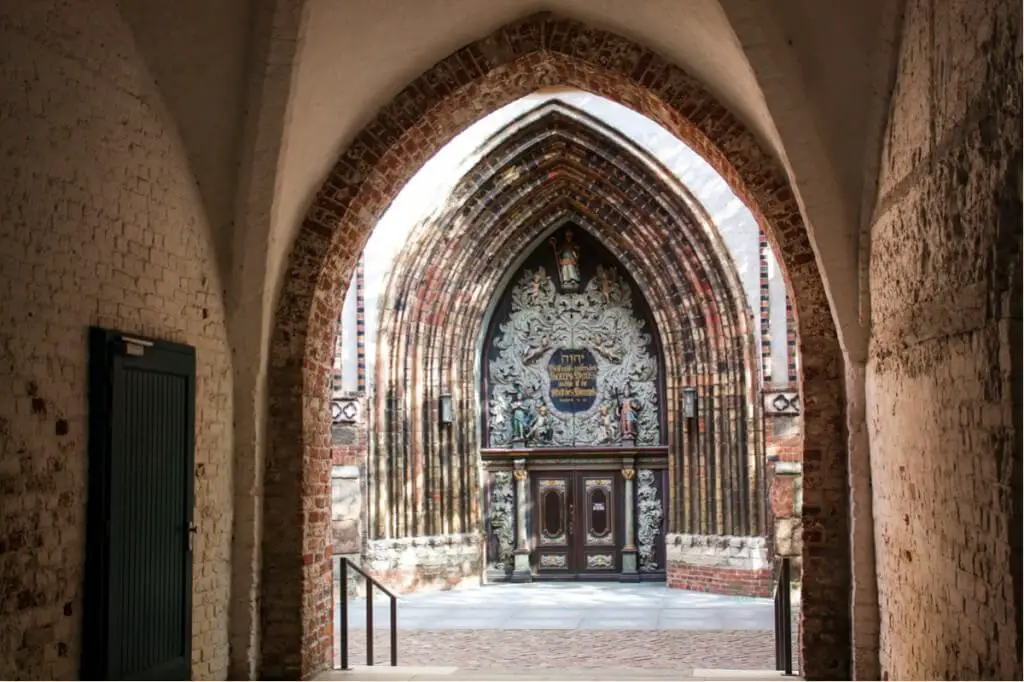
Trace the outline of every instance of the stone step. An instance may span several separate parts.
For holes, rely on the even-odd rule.
[[[455,682],[472,681],[547,681],[622,680],[626,681],[689,680],[785,681],[803,679],[796,676],[786,676],[780,672],[771,670],[713,669],[678,669],[590,668],[554,669],[517,672],[506,670],[473,670],[454,667],[380,666],[356,666],[348,670],[332,670],[315,677],[316,681],[353,682],[359,681],[374,682],[423,681],[430,680]]]

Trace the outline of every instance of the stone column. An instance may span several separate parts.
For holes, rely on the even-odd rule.
[[[635,468],[624,468],[621,472],[624,479],[624,523],[625,531],[622,552],[622,568],[620,581],[629,582],[639,581],[639,575],[637,567],[637,548],[635,542],[634,486]]]
[[[852,361],[846,367],[847,418],[849,451],[850,515],[852,547],[852,651],[854,679],[879,679],[881,675],[879,652],[880,612],[877,583],[869,433],[867,422],[866,364]]]
[[[520,459],[515,461],[514,477],[516,481],[516,547],[514,551],[514,568],[511,582],[532,582],[532,572],[529,559],[530,552],[528,539],[526,511],[528,502],[528,473],[525,467],[525,460]]]

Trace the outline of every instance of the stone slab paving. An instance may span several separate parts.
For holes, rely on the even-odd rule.
[[[585,679],[599,671],[646,671],[646,677],[613,676],[605,679],[669,679],[654,674],[693,678],[695,670],[716,669],[770,671],[774,666],[773,602],[769,599],[725,596],[671,589],[661,584],[579,583],[532,583],[416,593],[399,597],[399,663],[432,668],[445,667],[474,675],[460,679],[527,679],[500,677],[521,672],[557,675],[546,679]],[[366,665],[365,599],[352,599],[349,603],[349,665]],[[377,666],[389,663],[389,602],[386,598],[374,600],[374,658]],[[582,671],[583,678],[558,677],[559,671]],[[340,620],[336,609],[336,633],[340,637]]]
[[[400,629],[447,629],[666,630],[773,630],[773,604],[771,599],[727,596],[673,589],[657,583],[624,584],[620,583],[531,583],[480,586],[449,591],[420,592],[399,597],[398,622]],[[366,600],[359,598],[349,600],[349,623],[352,628],[365,627]],[[389,628],[389,603],[386,597],[378,596],[374,601],[374,628]]]

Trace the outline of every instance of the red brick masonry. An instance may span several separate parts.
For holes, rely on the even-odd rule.
[[[739,569],[690,565],[683,562],[669,562],[667,568],[667,585],[673,588],[720,594],[755,597],[771,597],[771,569],[767,567],[759,569]]]

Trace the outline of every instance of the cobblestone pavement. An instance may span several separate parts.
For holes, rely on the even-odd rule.
[[[645,669],[654,671],[676,670],[685,677],[694,669],[770,670],[775,667],[773,600],[725,596],[671,589],[661,584],[534,583],[521,585],[504,585],[402,595],[398,601],[398,664],[405,666],[447,667],[500,674],[522,671]],[[366,665],[366,601],[355,598],[349,600],[348,665]],[[386,599],[374,599],[374,663],[386,665],[390,662],[389,638],[390,604]],[[340,641],[340,612],[335,608],[336,643]],[[340,647],[334,663],[340,666]]]
[[[545,670],[575,668],[642,668],[655,669],[678,668],[681,673],[695,668],[774,669],[774,632],[767,630],[406,630],[399,631],[399,663],[403,665],[430,666],[455,666],[462,669],[487,671],[510,670]],[[366,629],[349,631],[349,665],[366,664]],[[390,662],[389,632],[377,630],[374,640],[374,660],[381,666]]]

